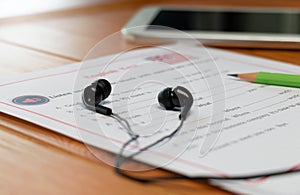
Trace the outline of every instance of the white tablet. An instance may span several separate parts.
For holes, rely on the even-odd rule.
[[[300,48],[300,10],[294,9],[241,8],[227,8],[179,7],[165,7],[153,6],[151,7],[146,7],[137,12],[123,28],[122,33],[128,38],[135,41],[140,40],[157,40],[155,39],[171,40],[183,38],[183,34],[171,29],[176,29],[185,32],[204,43],[225,46],[260,47],[295,48]]]

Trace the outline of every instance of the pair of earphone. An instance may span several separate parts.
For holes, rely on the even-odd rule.
[[[189,90],[181,86],[178,86],[173,89],[168,87],[161,91],[158,95],[158,101],[161,106],[167,110],[173,110],[180,109],[181,111],[180,118],[185,119],[188,112],[191,108],[193,103],[193,97]],[[113,114],[112,109],[99,104],[104,100],[110,95],[112,89],[111,85],[107,80],[103,79],[99,79],[90,85],[85,88],[82,97],[83,102],[85,106],[91,110],[93,110],[98,113],[109,116]]]
[[[126,157],[123,157],[123,153],[126,147],[131,143],[137,140],[140,137],[132,131],[130,125],[127,120],[123,118],[117,114],[113,112],[111,108],[101,105],[101,102],[107,98],[110,94],[112,90],[111,84],[107,80],[103,79],[99,79],[91,84],[85,88],[82,95],[82,99],[83,103],[88,109],[100,114],[112,117],[117,120],[117,122],[121,124],[122,127],[126,129],[129,136],[131,136],[131,139],[124,143],[116,159],[115,165],[115,169],[116,173],[133,180],[141,182],[149,182],[154,179],[143,179],[129,175],[121,170],[121,166],[124,161],[133,159],[133,157],[154,146],[162,142],[167,139],[171,139],[181,128],[186,117],[193,104],[193,97],[189,90],[184,87],[180,86],[173,88],[168,87],[159,92],[157,97],[159,105],[167,110],[180,111],[179,119],[180,123],[177,128],[167,135],[162,137],[156,141],[140,149],[136,152]]]
[[[172,89],[173,88],[168,87],[159,92],[158,97],[158,101],[161,106],[167,110],[180,110],[180,116],[179,114],[180,123],[177,128],[167,135],[148,145],[140,149],[129,156],[123,157],[123,153],[126,147],[131,143],[137,140],[140,137],[132,131],[130,126],[127,120],[121,117],[114,113],[111,108],[106,107],[100,104],[104,100],[109,96],[112,90],[111,84],[107,80],[103,79],[99,79],[88,86],[83,90],[82,99],[83,103],[88,109],[100,114],[110,116],[117,120],[127,131],[131,137],[128,141],[124,143],[120,151],[117,156],[115,164],[115,172],[120,175],[132,180],[145,183],[150,182],[157,182],[165,180],[176,180],[185,179],[202,181],[206,181],[211,179],[220,180],[234,180],[253,179],[263,177],[279,176],[282,175],[300,172],[300,169],[292,170],[280,170],[272,172],[261,173],[257,173],[250,175],[242,175],[225,177],[219,176],[207,176],[193,177],[193,178],[181,175],[145,178],[146,177],[139,177],[129,174],[121,169],[121,165],[127,160],[132,160],[136,156],[141,153],[162,142],[167,139],[171,139],[182,127],[183,123],[187,116],[187,115],[193,104],[193,97],[189,90],[181,86],[178,86]]]

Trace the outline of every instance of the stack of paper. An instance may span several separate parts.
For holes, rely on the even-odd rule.
[[[146,163],[192,177],[201,176],[212,176],[229,177],[233,175],[239,175],[292,169],[300,166],[300,133],[299,129],[300,93],[299,89],[253,84],[236,79],[228,78],[225,74],[264,71],[300,74],[300,68],[289,64],[237,54],[215,49],[206,49],[178,44],[128,52],[122,55],[115,55],[80,63],[73,64],[59,68],[27,74],[9,80],[1,81],[0,87],[1,95],[0,105],[3,112],[35,123],[65,135],[92,145],[117,153],[124,142],[129,139],[127,132],[112,118],[94,113],[86,109],[82,103],[81,95],[84,88],[97,79],[104,78],[111,82],[113,90],[108,99],[103,102],[105,106],[113,108],[113,112],[117,113],[127,119],[131,125],[133,131],[141,135],[141,139],[135,143],[139,148],[149,144],[170,132],[179,125],[178,112],[164,110],[157,104],[157,93],[167,86],[174,87],[180,85],[184,86],[191,91],[194,97],[194,104],[183,127],[175,137],[139,155],[136,159]],[[299,173],[291,176],[242,181],[211,181],[216,185],[239,193],[260,194],[300,194],[300,187],[296,185],[300,178]],[[127,154],[132,153],[135,149],[131,147]]]

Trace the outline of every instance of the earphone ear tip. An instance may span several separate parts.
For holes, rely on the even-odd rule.
[[[111,85],[108,80],[103,79],[99,79],[88,86],[84,89],[82,96],[83,103],[88,106],[94,107],[98,105],[101,101],[105,99],[110,95],[112,88],[111,89]]]
[[[110,94],[112,90],[112,88],[110,82],[105,79],[100,79],[95,82],[97,86],[97,90],[98,88],[100,92],[101,91],[103,96],[102,99],[103,100],[107,98]]]
[[[171,96],[172,88],[168,88],[170,87],[166,88],[159,93],[158,96],[158,101],[161,106],[168,110],[170,110],[174,108],[174,104],[173,106],[172,101],[170,101]]]

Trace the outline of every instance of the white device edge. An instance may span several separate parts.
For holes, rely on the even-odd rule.
[[[266,13],[267,12],[300,12],[300,9],[284,9],[248,8],[238,7],[240,8],[214,7],[193,7],[195,8],[187,7],[180,7],[172,6],[174,7],[160,6],[149,6],[143,8],[136,13],[128,22],[122,29],[122,33],[127,39],[132,41],[143,40],[149,40],[147,41],[156,40],[167,40],[171,41],[175,39],[182,39],[182,34],[175,31],[150,30],[146,30],[147,26],[149,25],[160,10],[209,10],[232,11],[262,12]],[[300,35],[286,35],[282,34],[262,33],[229,33],[221,32],[187,31],[183,31],[190,35],[194,38],[204,43],[212,44],[221,45],[225,43],[225,46],[234,46],[238,45],[248,47],[246,46],[256,45],[252,43],[257,42],[266,43],[269,45],[259,45],[265,47],[272,47],[276,46],[286,48],[287,45],[289,49],[290,48],[300,48]]]

